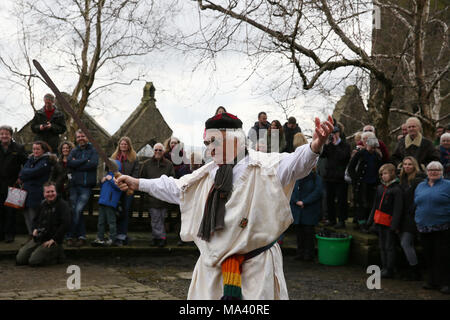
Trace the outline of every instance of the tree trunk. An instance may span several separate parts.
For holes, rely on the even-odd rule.
[[[389,120],[390,108],[392,104],[393,98],[393,86],[389,81],[385,82],[378,81],[376,90],[370,97],[368,103],[368,110],[369,118],[371,122],[375,127],[377,131],[376,132],[377,137],[383,141],[388,146],[391,142],[391,137],[389,131]]]

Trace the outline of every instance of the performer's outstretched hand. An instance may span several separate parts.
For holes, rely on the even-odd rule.
[[[334,124],[333,120],[331,116],[328,116],[328,121],[321,123],[318,117],[315,118],[315,130],[313,135],[313,139],[311,143],[311,148],[313,152],[318,153],[321,151],[322,147],[326,142],[329,136],[332,132],[334,128]]]
[[[138,190],[139,188],[139,179],[126,175],[122,175],[116,179],[115,180],[116,185],[123,191],[127,191],[130,189],[134,191]]]

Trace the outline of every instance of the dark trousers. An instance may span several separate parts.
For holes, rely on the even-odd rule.
[[[297,255],[302,257],[306,259],[310,259],[314,258],[315,253],[314,248],[315,250],[314,234],[315,236],[315,229],[313,225],[309,225],[297,224],[295,228],[297,239]]]
[[[127,235],[128,231],[129,217],[133,200],[134,199],[134,195],[127,195],[125,192],[121,197],[121,205],[119,209],[118,207],[119,212],[119,216],[117,220],[117,239],[124,241],[126,241],[128,236]]]
[[[347,214],[348,208],[347,200],[348,186],[346,182],[331,182],[327,181],[326,184],[327,200],[328,220],[331,222],[335,222],[337,216],[340,221],[344,222],[347,218]],[[337,197],[337,204],[334,202]],[[338,210],[338,216],[336,213]]]
[[[15,229],[16,219],[15,215],[17,214],[17,210],[3,205],[6,199],[7,194],[2,194],[0,197],[0,241],[4,239],[14,239],[15,235]]]
[[[18,253],[16,257],[16,265],[28,265],[34,266],[49,265],[58,263],[64,256],[64,250],[62,245],[55,244],[48,248],[44,248],[40,242],[36,242],[32,239],[19,249]]]
[[[354,190],[356,191],[354,195],[354,200],[357,204],[356,213],[356,218],[359,224],[363,224],[367,222],[375,198],[377,185],[375,184],[370,184],[362,183]]]
[[[117,234],[116,215],[116,208],[111,207],[99,204],[99,212],[97,228],[98,229],[97,236],[98,239],[103,241],[105,240],[106,224],[109,228],[109,239],[115,242]]]
[[[382,269],[386,269],[390,271],[394,271],[396,258],[396,236],[394,232],[389,227],[381,225],[377,225],[379,233],[379,245],[382,265]]]
[[[424,256],[429,274],[428,282],[432,285],[441,286],[450,286],[450,229],[443,231],[436,231],[428,233],[421,233],[420,235]]]

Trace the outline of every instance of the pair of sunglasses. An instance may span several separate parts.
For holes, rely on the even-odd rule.
[[[205,146],[207,146],[207,147],[212,144],[212,146],[218,146],[222,144],[223,142],[223,140],[219,139],[216,140],[214,136],[208,141],[209,140],[205,140],[203,141]]]

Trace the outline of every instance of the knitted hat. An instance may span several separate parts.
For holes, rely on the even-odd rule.
[[[236,117],[236,116],[229,113],[220,113],[222,114],[218,114],[211,118],[206,121],[205,126],[206,129],[238,129],[242,128],[242,121]]]

